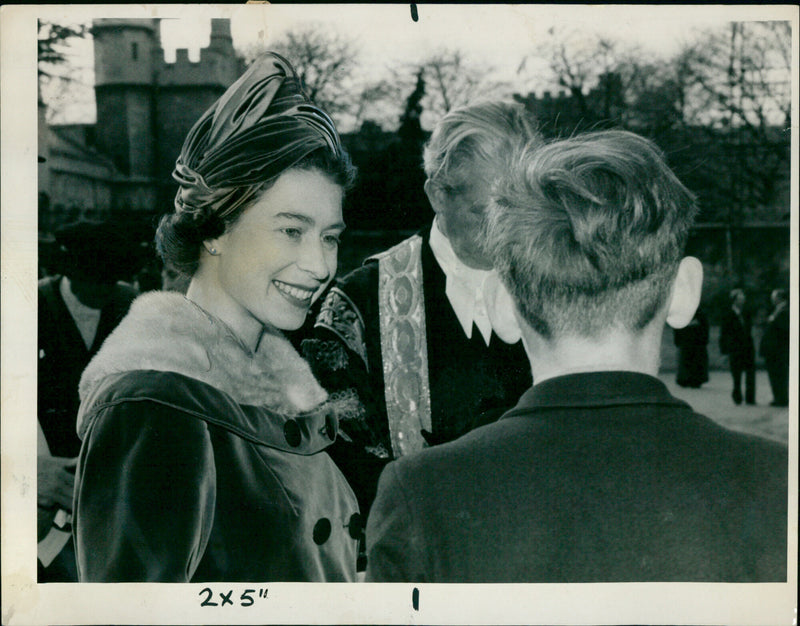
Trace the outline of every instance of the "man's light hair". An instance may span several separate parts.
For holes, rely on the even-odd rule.
[[[664,305],[697,210],[694,197],[669,169],[660,150],[651,141],[628,131],[605,131],[586,134],[540,146],[527,146],[513,161],[508,173],[497,183],[489,205],[485,245],[498,271],[513,295],[520,312],[535,331],[546,338],[574,335],[597,337],[614,327],[636,332],[644,328]]]
[[[468,179],[480,175],[493,178],[495,173],[503,170],[505,161],[515,146],[531,141],[542,142],[534,115],[518,102],[507,100],[483,100],[449,111],[437,124],[423,151],[424,170],[428,179],[448,194],[458,194],[460,186]]]

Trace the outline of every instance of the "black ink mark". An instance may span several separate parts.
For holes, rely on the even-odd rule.
[[[419,18],[418,19],[418,14],[417,7],[415,3],[411,3],[410,5],[411,17],[414,22],[417,22]]]
[[[206,597],[201,603],[202,607],[225,607],[226,605],[235,606],[234,598],[232,598],[233,590],[229,590],[226,592],[219,592],[218,594],[221,599],[221,605],[211,599],[217,594],[210,588],[204,588],[198,595]],[[258,594],[258,598],[267,599],[268,589],[263,588],[259,589],[245,589],[241,594],[239,598],[239,606],[246,607],[254,606],[256,599],[254,594]]]
[[[233,605],[233,601],[231,600],[232,590],[230,590],[227,594],[223,593],[219,594],[222,599],[222,603],[221,606],[226,606],[224,605],[229,604]]]
[[[419,589],[415,587],[412,592],[412,604],[413,608],[415,611],[419,611]]]
[[[207,594],[206,598],[201,604],[201,606],[217,606],[219,605],[211,600],[213,594],[211,588],[205,588],[200,591],[199,595]]]

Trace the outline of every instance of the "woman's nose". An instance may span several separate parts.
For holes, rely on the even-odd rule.
[[[332,270],[330,257],[331,253],[325,250],[321,241],[315,240],[304,246],[301,257],[298,261],[299,267],[310,274],[313,278],[321,282],[325,281],[331,276]],[[335,264],[336,253],[333,251],[333,261]]]

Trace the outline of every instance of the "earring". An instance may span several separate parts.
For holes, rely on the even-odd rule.
[[[212,247],[208,249],[208,252],[212,255],[217,255],[218,253],[215,247]]]

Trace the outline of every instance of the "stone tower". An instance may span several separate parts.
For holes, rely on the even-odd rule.
[[[163,213],[171,205],[175,190],[171,174],[184,139],[192,125],[237,78],[243,70],[242,62],[234,52],[229,19],[212,19],[209,47],[200,50],[199,62],[189,61],[188,49],[176,49],[176,62],[166,63],[160,37],[159,19],[114,19],[95,19],[93,26],[96,83],[95,92],[97,109],[96,144],[99,151],[111,158],[123,179],[114,181],[113,204],[117,209]]]
[[[163,55],[160,45],[158,19],[100,19],[94,21],[92,31],[94,39],[97,118],[97,148],[110,157],[122,175],[139,178],[151,178],[154,174],[155,157],[154,116],[154,71]]]
[[[161,200],[172,202],[174,191],[171,174],[186,135],[196,121],[225,91],[236,80],[243,70],[241,62],[235,55],[231,35],[229,19],[212,19],[209,46],[200,50],[200,59],[196,62],[189,61],[188,49],[177,49],[175,63],[161,62],[158,67],[156,109],[156,132],[158,136],[158,152],[157,175],[161,185],[169,187],[169,195]]]

